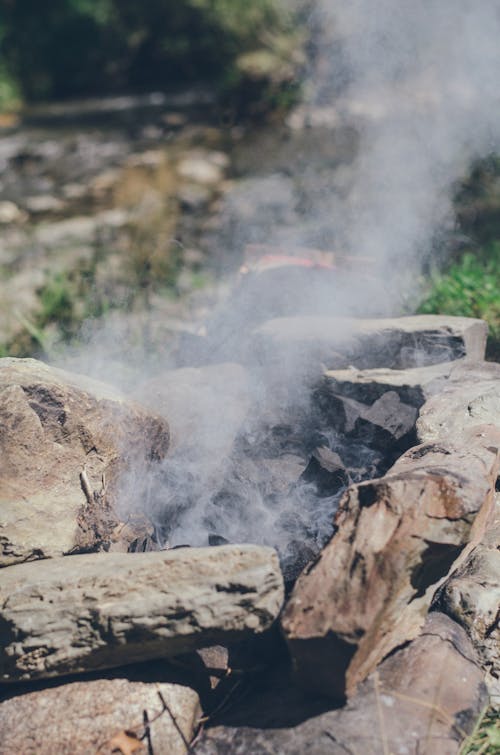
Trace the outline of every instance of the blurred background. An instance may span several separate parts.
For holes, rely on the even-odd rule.
[[[70,347],[97,341],[110,363],[124,343],[162,355],[180,338],[197,332],[212,309],[227,296],[249,244],[273,244],[284,248],[291,241],[326,251],[340,248],[334,215],[327,210],[332,198],[346,193],[358,149],[359,129],[335,106],[350,78],[331,15],[325,16],[318,0],[78,0],[0,0],[0,355],[54,358]],[[500,357],[500,157],[491,153],[472,165],[454,189],[454,221],[437,235],[411,295],[400,305],[403,310],[485,317],[490,325],[489,355]]]

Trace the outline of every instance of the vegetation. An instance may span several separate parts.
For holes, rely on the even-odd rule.
[[[500,356],[500,242],[497,241],[475,252],[468,251],[444,273],[432,275],[430,279],[430,290],[418,310],[422,313],[439,313],[482,318],[488,322],[490,335],[489,350],[491,356]]]
[[[458,192],[455,203],[458,222],[461,230],[471,241],[469,248],[452,256],[445,268],[430,275],[425,296],[418,310],[423,313],[439,313],[463,316],[478,317],[486,320],[489,326],[488,357],[500,361],[500,156],[492,155],[476,164]]]
[[[12,96],[17,86],[27,101],[158,88],[163,89],[205,79],[218,83],[223,88],[240,86],[244,79],[261,83],[256,89],[259,95],[271,85],[271,92],[275,94],[277,80],[285,91],[290,88],[300,56],[300,44],[292,19],[279,0],[142,0],[52,0],[48,4],[33,0],[6,0],[3,4],[3,17],[0,23],[0,49],[4,67],[0,71],[0,94]],[[260,68],[251,56],[261,52]]]
[[[464,744],[460,755],[500,755],[500,715],[491,708],[490,708],[481,720],[473,733]]]

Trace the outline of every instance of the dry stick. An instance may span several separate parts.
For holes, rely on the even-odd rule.
[[[152,744],[151,734],[151,730],[149,718],[146,708],[143,712],[143,716],[144,734],[141,739],[147,741],[148,755],[154,755],[154,752]]]
[[[157,692],[160,699],[165,710],[169,715],[175,728],[180,736],[185,747],[187,753],[191,754],[193,751],[190,744],[186,738],[174,715],[171,710],[162,694],[159,689]]]
[[[139,736],[138,729],[144,728],[145,724],[144,717],[144,710],[143,712],[143,720],[142,724],[135,724],[131,726],[127,727],[126,731],[134,734],[141,741],[147,736],[147,732],[145,732]],[[167,709],[161,693],[157,690],[158,694],[160,697],[163,706],[162,709],[151,718],[147,716],[147,720],[149,731],[151,728],[151,724],[160,718],[164,714]],[[101,743],[98,748],[97,753],[101,752],[102,748],[108,745],[110,740],[105,740],[107,741]]]
[[[379,723],[382,742],[384,755],[390,755],[388,744],[384,717],[381,703],[379,686],[380,680],[378,671],[376,671],[374,675],[374,685]]]
[[[388,694],[392,695],[396,698],[414,704],[419,705],[428,709],[439,715],[443,718],[445,723],[449,725],[457,731],[457,733],[465,739],[468,737],[467,733],[460,727],[449,713],[439,706],[434,703],[430,703],[425,700],[390,690],[386,690]]]
[[[436,708],[438,708],[438,702],[441,695],[441,691],[444,675],[444,668],[446,664],[446,660],[449,653],[449,647],[447,644],[444,648],[442,666],[441,665],[442,670],[439,676],[437,685],[435,688],[433,698],[433,706],[432,712],[429,718],[426,735],[425,744],[426,751],[428,747],[431,739],[432,730],[436,713]]]
[[[211,714],[200,719],[200,724],[205,724],[216,716],[226,705],[226,704],[233,694],[238,687],[241,686],[243,680],[239,679],[226,695],[221,702],[211,713]]]
[[[462,743],[459,755],[465,755],[466,748],[468,749],[469,746],[478,732],[480,728],[484,718],[490,704],[486,704],[482,711],[480,716],[475,725],[473,730],[466,738]],[[483,748],[476,754],[481,755]],[[488,746],[488,741],[486,741],[486,746]]]
[[[93,493],[85,468],[80,472],[80,478],[81,486],[86,498],[89,505],[92,505],[94,502],[94,497]]]

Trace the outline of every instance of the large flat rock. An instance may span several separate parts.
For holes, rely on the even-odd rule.
[[[459,361],[445,362],[426,366],[403,369],[378,368],[374,369],[360,370],[353,367],[345,370],[329,370],[324,373],[322,389],[334,395],[342,396],[366,404],[371,404],[389,391],[397,392],[401,401],[417,408],[421,407],[428,398],[441,390],[445,385],[450,374],[455,367],[463,363]]]
[[[74,551],[92,549],[116,522],[113,511],[119,495],[119,475],[124,468],[142,470],[165,457],[169,444],[169,431],[167,422],[121,396],[109,386],[46,365],[35,360],[6,358],[0,360],[0,449],[2,462],[0,470],[0,566],[41,558],[53,557]]]
[[[59,558],[13,566],[3,571],[0,592],[0,619],[4,632],[0,661],[0,681],[11,682],[119,666],[128,663],[184,653],[193,649],[259,634],[268,629],[279,615],[283,600],[283,581],[275,550],[268,548],[246,545],[199,549],[183,548],[169,551],[131,554],[91,554]]]
[[[186,686],[158,681],[152,682],[116,678],[79,681],[24,693],[0,702],[0,750],[3,755],[86,755],[97,752],[101,755],[109,755],[113,752],[135,752],[139,755],[149,752],[167,753],[171,755],[186,755],[186,742],[191,741],[200,713],[199,698],[194,690]]]
[[[465,546],[476,537],[491,513],[500,460],[500,433],[493,427],[484,427],[463,437],[462,441],[417,446],[403,455],[383,478],[352,486],[341,500],[335,520],[335,534],[317,561],[301,575],[283,614],[282,626],[301,680],[306,687],[342,699],[345,694],[352,694],[359,682],[367,677],[390,652],[418,635],[435,590]]]
[[[359,369],[387,368],[400,369],[419,367],[465,358],[472,360],[484,359],[487,334],[487,324],[479,319],[434,315],[422,315],[397,318],[365,319],[322,317],[297,317],[277,318],[266,322],[254,331],[251,354],[265,361],[277,361],[286,369],[294,368],[315,374],[321,365],[329,369],[343,369],[352,365]]]
[[[442,438],[459,437],[472,428],[485,424],[492,424],[500,429],[500,363],[480,362],[466,362],[453,367],[447,380],[436,395],[430,397],[421,410],[417,426],[418,437],[423,442],[432,442]]]
[[[462,742],[473,729],[487,702],[487,694],[473,648],[463,629],[443,614],[433,614],[428,619],[421,635],[382,663],[378,670],[363,683],[344,708],[321,714],[292,727],[259,728],[242,725],[238,727],[220,725],[208,730],[196,748],[197,755],[232,755],[236,753],[258,755],[330,755],[368,755],[420,753],[424,755],[458,755]]]

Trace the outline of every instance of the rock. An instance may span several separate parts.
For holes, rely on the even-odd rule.
[[[309,368],[317,373],[322,364],[328,369],[343,369],[351,364],[360,369],[384,368],[399,369],[421,367],[466,357],[470,360],[484,359],[487,330],[486,322],[478,319],[433,315],[387,319],[362,319],[306,316],[300,317],[285,317],[269,320],[254,331],[252,350],[278,361],[295,359],[298,364],[314,363]]]
[[[342,460],[338,454],[325,447],[320,447],[315,450],[307,467],[302,474],[302,479],[308,482],[315,482],[319,495],[329,496],[333,495],[343,488],[348,486],[350,483],[349,475]]]
[[[189,212],[198,212],[204,209],[208,204],[212,197],[212,192],[205,186],[198,184],[188,184],[180,187],[177,193],[177,197],[181,204],[182,209]]]
[[[408,368],[401,370],[385,368],[362,370],[352,368],[345,370],[330,370],[324,374],[322,388],[323,392],[351,399],[364,404],[371,404],[382,396],[388,391],[396,391],[401,401],[408,405],[420,408],[429,397],[440,390],[446,383],[447,379],[454,367],[461,364],[461,361],[440,363],[423,367]]]
[[[64,209],[64,202],[56,197],[48,194],[42,194],[37,196],[25,197],[23,203],[26,210],[31,214],[36,215],[40,214],[59,213]]]
[[[220,153],[215,153],[215,158],[209,153],[205,154],[196,152],[191,155],[187,155],[178,163],[177,170],[180,177],[191,182],[205,186],[211,186],[221,182],[224,176],[224,171],[225,165],[221,165]]]
[[[105,545],[119,521],[116,512],[120,490],[119,475],[124,468],[144,471],[154,462],[163,458],[168,450],[169,436],[167,423],[131,402],[127,402],[111,387],[46,365],[35,360],[6,358],[0,360],[0,444],[2,459],[0,474],[0,565],[4,566],[34,559],[51,557]]]
[[[483,528],[491,511],[494,490],[500,462],[500,433],[493,428],[484,427],[459,441],[422,445],[410,450],[398,460],[385,477],[350,487],[342,499],[335,520],[335,533],[317,561],[301,575],[283,614],[282,626],[301,680],[306,687],[337,698],[352,694],[357,684],[368,676],[391,651],[418,635],[434,591],[464,547]]]
[[[135,749],[128,752],[146,753],[150,744],[150,751],[181,755],[186,753],[185,741],[191,740],[201,712],[197,693],[189,687],[160,681],[146,682],[119,678],[89,680],[67,683],[17,695],[0,703],[0,749],[5,755],[19,753],[26,755],[86,755],[97,752],[107,755],[117,751],[124,752],[128,737]]]
[[[344,708],[327,712],[309,719],[291,728],[276,725],[272,728],[259,728],[258,724],[234,726],[218,726],[207,730],[196,747],[196,755],[229,755],[235,753],[251,753],[255,755],[326,755],[344,755],[348,753],[362,753],[366,755],[421,753],[425,755],[457,755],[464,738],[471,733],[487,702],[487,694],[473,649],[463,629],[445,616],[436,613],[429,617],[421,636],[386,659],[375,673],[363,683]]]
[[[0,225],[7,225],[13,223],[18,223],[22,222],[26,219],[26,215],[14,202],[3,200],[5,201],[0,201]]]
[[[336,431],[339,435],[347,437],[353,434],[356,428],[356,424],[365,411],[369,411],[369,406],[353,399],[332,393],[329,388],[325,390],[323,386],[313,393],[315,408],[320,414],[324,423],[331,428]]]
[[[496,508],[496,516],[489,525],[481,540],[468,557],[451,575],[439,590],[433,602],[434,608],[448,615],[464,628],[470,638],[489,677],[498,685],[500,680],[500,507],[500,501]]]
[[[91,554],[46,560],[35,564],[19,564],[4,571],[0,590],[1,622],[5,629],[0,661],[0,679],[5,682],[28,680],[93,670],[185,653],[194,649],[260,634],[269,629],[278,616],[283,602],[283,582],[276,553],[270,548],[247,545],[201,549],[185,548],[153,553],[121,554]]]
[[[492,424],[500,428],[500,364],[487,362],[462,363],[453,368],[445,385],[440,392],[430,398],[422,408],[417,425],[417,433],[421,442],[434,442],[441,438],[460,437],[470,429],[485,424]]]
[[[37,242],[46,247],[54,247],[70,243],[78,243],[78,245],[91,244],[95,241],[96,234],[104,229],[118,229],[124,226],[128,219],[127,211],[121,209],[105,210],[92,216],[73,217],[55,222],[39,224],[34,232],[34,237]]]
[[[381,446],[400,441],[413,430],[417,416],[417,409],[403,403],[395,391],[389,391],[373,403],[371,407],[364,410],[356,421],[354,431],[356,436],[364,438],[370,445]]]

